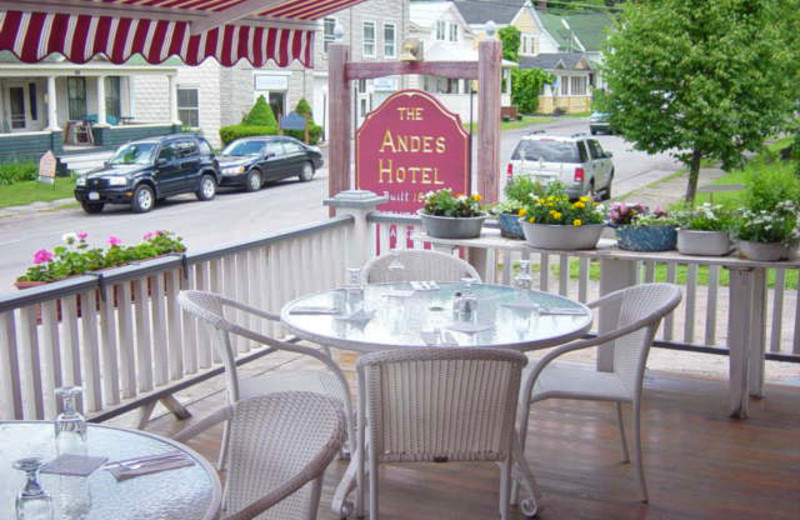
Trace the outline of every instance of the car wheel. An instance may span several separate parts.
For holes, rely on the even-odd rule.
[[[248,175],[246,182],[245,188],[247,192],[252,192],[260,190],[263,184],[262,179],[261,172],[256,169],[252,169]]]
[[[81,202],[82,207],[85,212],[89,214],[96,214],[101,213],[104,207],[104,203]]]
[[[142,213],[149,212],[154,207],[155,201],[155,195],[153,190],[148,184],[141,184],[135,189],[131,203],[131,208],[134,213]]]
[[[306,182],[311,180],[315,173],[313,165],[309,162],[303,164],[303,168],[299,176],[300,181]]]
[[[212,199],[215,197],[216,193],[217,184],[214,178],[210,174],[205,174],[202,178],[200,184],[200,189],[196,193],[197,198],[202,201],[207,201]]]

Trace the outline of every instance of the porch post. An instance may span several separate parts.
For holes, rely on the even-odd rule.
[[[329,109],[329,126],[331,130],[329,140],[329,161],[328,196],[333,198],[337,193],[350,189],[350,179],[352,123],[351,106],[352,100],[351,83],[346,76],[345,65],[349,61],[350,53],[350,47],[342,43],[332,43],[329,47],[328,53],[329,59],[328,75]]]
[[[177,95],[177,85],[176,76],[171,73],[168,77],[169,105],[170,123],[174,125],[180,125],[181,123],[178,116]]]
[[[323,201],[324,205],[332,209],[336,216],[351,215],[355,217],[353,232],[348,240],[349,246],[347,250],[346,265],[351,268],[361,268],[372,256],[374,233],[370,233],[371,227],[367,218],[370,213],[375,211],[377,206],[388,201],[388,195],[379,195],[367,190],[346,190],[339,192],[334,196]]]
[[[47,76],[47,119],[48,125],[47,129],[51,131],[60,131],[57,120],[57,104],[56,81],[55,76]]]
[[[105,101],[106,96],[105,87],[105,76],[97,76],[97,111],[98,119],[97,126],[103,127],[108,126],[107,121],[107,117]]]
[[[497,201],[499,192],[500,152],[501,87],[501,73],[502,43],[494,38],[479,42],[479,103],[478,110],[479,134],[477,156],[477,189],[487,203]]]

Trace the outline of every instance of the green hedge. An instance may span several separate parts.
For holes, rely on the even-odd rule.
[[[257,126],[253,126],[242,124],[237,124],[235,125],[221,127],[219,133],[223,144],[226,145],[237,139],[247,137],[260,136],[277,135],[277,127]]]
[[[278,123],[274,114],[270,106],[263,95],[260,95],[248,114],[241,121],[242,125],[255,126],[277,127]]]
[[[308,123],[309,127],[309,143],[307,144],[315,145],[321,140],[322,136],[322,127],[313,123]],[[293,137],[304,142],[305,134],[304,130],[287,130],[283,132],[285,135]]]
[[[16,162],[0,163],[0,186],[5,186],[24,181],[36,180],[38,176],[38,163],[31,161],[20,161]]]

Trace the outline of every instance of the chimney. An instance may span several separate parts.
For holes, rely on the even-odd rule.
[[[542,11],[546,11],[547,9],[547,0],[538,0],[538,10]]]

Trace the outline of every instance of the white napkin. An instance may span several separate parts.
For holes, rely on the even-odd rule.
[[[523,311],[541,311],[542,306],[533,302],[519,301],[501,304],[502,307]]]
[[[164,471],[187,467],[196,464],[189,456],[181,458],[174,458],[162,460],[154,460],[140,465],[126,466],[119,466],[107,470],[115,477],[117,481],[121,481],[140,476]]]
[[[581,316],[586,314],[585,310],[581,308],[567,307],[561,308],[544,308],[540,309],[539,314],[542,315],[570,315]]]
[[[298,306],[291,309],[290,314],[305,315],[334,315],[339,314],[339,310],[333,307],[319,306]]]
[[[63,454],[46,464],[41,469],[41,473],[46,473],[84,477],[88,476],[101,466],[107,461],[107,457],[95,457],[67,454]]]
[[[358,325],[363,325],[369,322],[375,315],[375,311],[366,311],[362,309],[354,313],[346,316],[336,316],[334,319]]]
[[[447,329],[455,331],[469,334],[473,334],[488,330],[494,329],[494,325],[468,322],[464,322],[458,321],[458,322],[454,322],[448,325]]]

